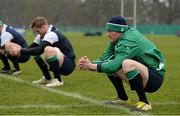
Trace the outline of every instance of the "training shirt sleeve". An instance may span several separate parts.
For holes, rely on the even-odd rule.
[[[48,32],[50,33],[47,33],[44,37],[42,41],[46,41],[52,44],[58,41],[59,41],[57,34],[53,32]]]
[[[48,41],[43,41],[39,46],[30,48],[22,48],[20,52],[22,53],[20,54],[34,55],[40,55],[44,52],[44,48],[47,46],[51,46],[51,43],[47,42]]]
[[[126,44],[120,44],[115,47],[115,57],[112,59],[108,61],[101,64],[98,64],[97,68],[98,72],[102,72],[110,74],[113,74],[117,72],[122,66],[122,64],[123,60],[127,59],[131,59],[132,58],[139,52],[140,52],[140,47],[137,43],[133,43],[129,42]]]
[[[13,35],[8,32],[4,32],[1,36],[1,46],[2,46],[7,43],[11,41],[13,39]]]
[[[104,62],[105,62],[113,57],[113,47],[112,43],[108,43],[110,44],[108,46],[103,53],[100,58],[93,61],[91,62],[94,64],[98,64]]]
[[[29,44],[29,48],[38,47],[40,45],[34,42],[30,45]]]
[[[35,38],[33,42],[34,43],[38,44],[38,46],[41,42],[41,39],[39,33]]]

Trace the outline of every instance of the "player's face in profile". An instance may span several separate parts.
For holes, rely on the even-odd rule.
[[[33,30],[34,33],[36,34],[40,34],[42,37],[46,32],[44,26],[43,26],[39,28],[34,27]]]
[[[107,35],[110,39],[111,42],[116,42],[118,39],[122,34],[123,33],[113,31],[109,31],[108,30]]]

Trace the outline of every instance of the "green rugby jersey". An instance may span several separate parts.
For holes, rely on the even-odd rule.
[[[129,27],[129,29],[124,33],[122,37],[120,37],[115,43],[111,43],[110,41],[109,45],[104,52],[100,58],[92,62],[93,63],[98,64],[97,66],[98,72],[101,72],[109,74],[113,74],[120,70],[121,69],[123,60],[127,59],[131,59],[139,62],[152,69],[156,70],[160,75],[164,76],[166,69],[165,61],[164,57],[160,51],[151,41],[146,38],[139,32],[134,28],[133,27]]]

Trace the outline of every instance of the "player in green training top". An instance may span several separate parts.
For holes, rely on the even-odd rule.
[[[162,84],[166,69],[165,61],[163,56],[159,49],[150,41],[146,38],[139,32],[135,28],[128,26],[126,21],[123,17],[119,16],[112,16],[106,25],[107,35],[110,39],[109,45],[99,59],[91,62],[87,56],[81,57],[78,62],[78,67],[82,70],[88,70],[101,72],[106,73],[108,77],[113,84],[117,92],[118,97],[110,102],[115,103],[129,103],[129,100],[124,88],[122,81],[123,80],[128,83],[129,83],[131,90],[135,90],[138,96],[139,100],[135,106],[135,110],[142,110],[146,111],[152,109],[152,107],[148,100],[146,96],[146,92],[152,93],[158,90]]]

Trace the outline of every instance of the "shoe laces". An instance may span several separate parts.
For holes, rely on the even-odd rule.
[[[145,110],[151,110],[152,108],[150,104],[145,103],[141,101],[140,100],[137,104],[136,102],[136,108],[139,109],[147,111]]]

